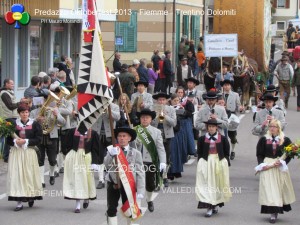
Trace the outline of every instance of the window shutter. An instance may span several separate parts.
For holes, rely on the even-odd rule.
[[[285,8],[290,8],[290,0],[286,0]]]
[[[277,1],[279,0],[273,0],[273,7],[276,8],[277,8]]]
[[[187,37],[188,40],[189,38],[189,16],[187,15],[183,15],[183,35],[186,35]]]
[[[130,21],[128,22],[116,22],[115,25],[115,36],[122,36],[123,38],[123,45],[117,47],[117,50],[120,52],[136,52],[137,50],[137,13],[136,11],[132,11],[132,13],[130,17]]]
[[[177,53],[178,53],[179,46],[180,40],[181,42],[180,33],[180,12],[178,11],[176,11],[176,39]],[[178,54],[177,54],[175,55],[176,59],[176,62],[178,62]]]
[[[192,38],[195,42],[195,46],[196,50],[197,53],[197,47],[199,43],[200,31],[200,16],[198,15],[193,15],[191,18],[192,25],[191,28],[191,37],[192,35],[191,40]]]

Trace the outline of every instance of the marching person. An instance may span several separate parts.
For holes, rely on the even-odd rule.
[[[106,153],[106,149],[105,148],[110,145],[111,145],[112,141],[112,136],[111,132],[109,115],[107,111],[107,109],[99,118],[96,123],[92,126],[92,129],[96,131],[98,133],[100,137],[100,141],[104,148],[100,150],[105,151],[102,153],[105,157]],[[114,103],[110,104],[112,114],[113,124],[113,128],[117,127],[116,126],[116,122],[120,120],[120,109],[118,105]],[[97,189],[101,189],[105,187],[104,176],[104,165],[103,163],[99,165],[98,176],[99,181],[97,185]]]
[[[127,217],[127,225],[131,224],[131,220],[130,217],[133,218],[132,212],[129,214],[127,210],[123,210],[125,203],[129,201],[130,202],[135,200],[139,201],[144,198],[145,186],[145,171],[143,167],[143,160],[141,152],[136,149],[129,146],[129,142],[133,142],[136,138],[136,133],[133,129],[126,127],[121,127],[114,130],[119,146],[120,147],[113,147],[112,145],[107,147],[108,153],[105,158],[104,161],[105,166],[108,170],[107,179],[107,209],[108,225],[117,225],[117,211],[118,203],[121,196],[123,205],[122,210]],[[119,157],[124,160],[122,167],[127,166],[127,162],[129,167],[128,168],[133,176],[134,180],[131,180],[129,175],[126,175],[126,179],[130,184],[135,186],[134,192],[130,192],[128,185],[124,185],[122,182],[117,180],[118,178],[116,174],[116,165],[114,162],[114,157]],[[135,216],[138,218],[140,213],[136,207],[137,211]],[[120,186],[117,186],[119,182]],[[130,195],[126,194],[130,193]]]
[[[69,130],[67,136],[67,140],[66,147],[63,152],[65,156],[65,166],[63,182],[63,188],[64,198],[71,200],[76,200],[75,213],[80,213],[80,200],[84,200],[83,203],[83,208],[86,209],[89,204],[89,200],[96,200],[96,191],[94,178],[92,170],[93,166],[102,164],[104,156],[102,151],[103,147],[100,142],[99,136],[96,131],[90,129],[83,135],[78,132],[75,128]]]
[[[278,99],[274,104],[273,108],[277,109],[282,110],[285,116],[286,116],[287,111],[286,110],[284,102],[282,99],[278,98]],[[265,91],[265,93],[269,93],[273,94],[274,97],[278,96],[278,91],[274,85],[272,84],[270,85],[269,85]]]
[[[200,84],[199,80],[195,79],[194,77],[190,77],[190,78],[185,79],[185,81],[187,85],[187,89],[185,93],[186,95],[187,96],[192,94],[195,95],[195,99],[198,101],[195,101],[194,106],[195,104],[195,109],[200,109],[202,104],[204,103],[204,100],[202,98],[203,92],[195,88]]]
[[[133,124],[138,124],[139,122],[138,115],[137,115],[141,110],[146,108],[148,109],[152,109],[153,105],[153,101],[152,96],[150,93],[147,93],[148,82],[140,81],[134,83],[136,88],[137,88],[137,92],[133,93],[131,97],[132,112],[133,120]]]
[[[199,202],[198,207],[199,209],[206,208],[207,210],[205,217],[210,217],[214,214],[218,213],[218,207],[224,206],[224,203],[229,201],[232,196],[230,191],[229,170],[230,163],[229,158],[230,146],[227,138],[218,132],[218,126],[221,125],[214,117],[205,122],[207,128],[207,132],[199,138],[197,150],[198,154],[198,159],[196,179],[196,197]]]
[[[118,105],[120,109],[120,119],[121,120],[117,121],[116,128],[123,127],[130,127],[129,121],[130,123],[132,120],[131,115],[132,106],[131,106],[129,98],[127,94],[126,93],[122,93],[119,98],[118,101]]]
[[[233,81],[228,79],[226,79],[220,83],[223,88],[223,98],[224,96],[226,110],[229,110],[231,115],[233,114],[235,115],[239,112],[244,110],[244,107],[242,106],[241,105],[240,99],[238,93],[232,91],[233,83]],[[235,146],[237,142],[237,131],[235,130],[228,130],[228,136],[230,139],[231,143],[231,147],[230,160],[233,160],[235,157]],[[230,121],[230,116],[229,119]]]
[[[12,122],[14,122],[19,116],[17,110],[18,107],[23,100],[24,102],[24,98],[22,98],[20,102],[17,102],[16,97],[14,93],[14,82],[12,79],[6,78],[5,80],[4,78],[3,86],[0,90],[0,116],[7,121]],[[4,162],[8,163],[9,151],[9,145],[5,144],[4,147],[4,154],[3,159],[4,157]]]
[[[146,198],[148,205],[148,209],[150,212],[154,212],[153,196],[153,192],[158,186],[160,178],[159,172],[166,170],[166,152],[164,148],[163,140],[162,135],[160,130],[150,125],[152,121],[156,118],[156,113],[148,109],[143,109],[139,114],[140,122],[141,124],[135,127],[137,134],[137,138],[136,142],[137,148],[142,154],[145,171],[146,185]]]
[[[72,114],[74,109],[74,104],[71,99],[66,99],[66,97],[65,97],[61,99],[61,100],[58,108],[60,113],[64,118],[66,122],[64,126],[60,127],[59,132],[59,142],[57,160],[57,166],[55,175],[59,177],[59,173],[63,173],[64,171],[64,157],[65,157],[63,153],[66,149],[66,143],[68,142],[67,135],[70,129],[74,127],[75,126],[71,127]],[[68,87],[68,91],[70,91],[71,94],[74,89],[72,87]]]
[[[7,140],[8,145],[12,146],[10,152],[8,164],[7,185],[8,189],[7,193],[9,201],[17,201],[17,206],[14,211],[19,211],[23,209],[23,205],[22,202],[28,202],[29,207],[34,206],[34,200],[43,200],[42,191],[43,191],[39,168],[38,157],[35,149],[42,139],[42,130],[40,124],[32,119],[29,118],[30,107],[25,104],[19,104],[17,111],[20,116],[21,117],[14,122],[16,126],[15,130],[16,138],[8,137]]]
[[[168,187],[168,182],[167,175],[170,164],[170,144],[171,140],[174,136],[174,128],[177,124],[177,120],[176,113],[175,109],[172,107],[167,105],[167,101],[170,97],[170,96],[162,92],[153,95],[153,99],[157,101],[156,105],[157,109],[156,113],[157,117],[153,120],[152,121],[152,125],[160,130],[163,138],[164,148],[166,152],[166,155],[167,169],[163,171],[163,183],[165,187]]]
[[[170,148],[171,152],[170,153],[170,168],[168,172],[168,179],[173,180],[176,178],[180,178],[183,171],[183,164],[187,162],[187,155],[192,153],[190,152],[195,152],[195,148],[194,137],[192,129],[192,119],[194,110],[194,106],[192,102],[194,96],[192,96],[192,100],[190,100],[190,95],[186,102],[185,106],[182,106],[179,101],[177,94],[172,94],[171,99],[171,106],[175,108],[177,120],[177,124],[174,128],[174,138],[171,139]]]
[[[226,111],[223,107],[216,105],[217,99],[218,97],[216,92],[214,91],[208,91],[205,95],[204,93],[202,97],[205,101],[206,99],[206,104],[201,108],[196,117],[196,120],[194,121],[194,125],[196,129],[197,129],[201,132],[201,136],[205,134],[207,131],[207,127],[205,123],[203,123],[207,121],[210,119],[216,119],[219,124],[218,127],[219,131],[223,136],[224,134],[224,129],[228,129],[228,117],[226,113]]]
[[[283,56],[280,63],[277,65],[274,71],[274,79],[273,83],[274,83],[276,87],[276,83],[279,86],[280,98],[284,100],[285,106],[287,109],[288,107],[288,101],[289,101],[291,85],[290,84],[293,78],[294,72],[292,65],[288,63],[288,58],[287,56]]]
[[[298,59],[297,62],[297,68],[295,69],[294,76],[292,82],[292,87],[295,88],[296,86],[297,92],[297,112],[300,112],[300,59]]]
[[[40,174],[43,187],[45,187],[44,174],[44,169],[45,155],[47,154],[48,159],[50,166],[50,173],[49,171],[50,178],[49,182],[51,186],[55,184],[55,167],[58,165],[56,160],[58,151],[58,131],[60,126],[64,126],[66,122],[65,118],[61,114],[57,106],[50,107],[49,105],[46,105],[46,110],[42,115],[40,110],[44,107],[36,109],[31,112],[30,117],[33,118],[37,121],[42,125],[43,133],[42,140],[38,147],[41,153],[39,162],[40,166]],[[55,90],[55,94],[58,95],[60,90],[59,86]],[[51,122],[53,124],[48,124]]]
[[[282,171],[283,164],[287,164],[292,159],[288,156],[284,161],[278,158],[282,156],[283,152],[282,153],[283,148],[291,144],[291,140],[287,137],[282,132],[280,120],[272,119],[269,124],[267,134],[259,139],[256,150],[256,153],[258,164],[264,163],[264,164],[260,173],[259,190],[259,203],[261,206],[261,214],[271,214],[269,221],[271,223],[275,223],[279,214],[283,214],[284,211],[289,212],[291,208],[290,204],[296,201],[295,195],[289,172],[290,170]]]
[[[265,93],[260,99],[264,102],[265,108],[257,112],[256,115],[254,124],[255,124],[253,129],[252,130],[252,134],[260,137],[264,136],[267,132],[269,124],[272,119],[276,119],[280,121],[282,130],[283,130],[286,124],[284,114],[282,110],[280,110],[273,108],[274,104],[278,99],[278,97],[274,97],[272,93]]]

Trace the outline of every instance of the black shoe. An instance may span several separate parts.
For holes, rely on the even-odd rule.
[[[74,213],[80,213],[80,209],[75,209]]]
[[[89,201],[83,203],[83,208],[86,209],[87,209],[89,205]]]
[[[163,179],[164,188],[165,187],[169,187],[169,183],[167,178]]]
[[[42,183],[42,187],[45,188],[46,187],[45,183]]]
[[[95,188],[100,189],[101,189],[105,187],[105,183],[100,181],[99,180],[97,187]]]
[[[148,202],[148,208],[149,212],[153,212],[154,210],[154,205],[152,201]]]
[[[8,159],[4,159],[4,162],[7,163],[8,163]]]
[[[57,177],[59,177],[59,172],[56,172],[55,170],[54,175],[55,179]]]
[[[269,221],[270,223],[274,224],[276,221],[276,219],[274,218],[270,218]]]
[[[216,207],[215,207],[212,209],[212,213],[215,214],[219,213],[218,212],[218,208]]]
[[[59,173],[64,173],[64,167],[61,167],[59,171]]]
[[[29,207],[33,207],[34,203],[34,200],[30,200],[29,202],[28,200],[28,205]]]
[[[198,155],[197,152],[196,154],[195,152],[194,157],[196,157],[197,159]]]
[[[55,183],[55,177],[54,176],[50,176],[50,180],[49,181],[50,185],[54,185]]]
[[[234,160],[235,156],[235,152],[231,152],[230,156],[230,160]]]
[[[16,211],[21,211],[23,209],[23,205],[19,207],[17,207],[13,210],[15,211],[18,212]]]

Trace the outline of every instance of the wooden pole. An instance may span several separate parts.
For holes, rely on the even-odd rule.
[[[116,139],[114,133],[113,125],[113,121],[111,107],[109,104],[108,109],[109,119],[111,132],[112,144],[115,148],[116,146]],[[116,176],[117,180],[116,189],[119,189],[120,187],[120,180],[118,170],[118,168],[116,170]],[[114,159],[115,163],[117,166],[118,167],[118,163],[117,156],[118,155],[114,156]]]

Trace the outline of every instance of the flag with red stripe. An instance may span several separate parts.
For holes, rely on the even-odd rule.
[[[110,86],[110,82],[105,65],[103,54],[101,34],[100,26],[97,17],[97,12],[94,0],[83,0],[82,13],[83,11],[83,30],[83,38],[81,46],[80,60],[77,89],[78,91],[78,127],[78,131],[83,134],[96,122],[103,112],[105,110],[106,110],[113,99],[113,95]]]

